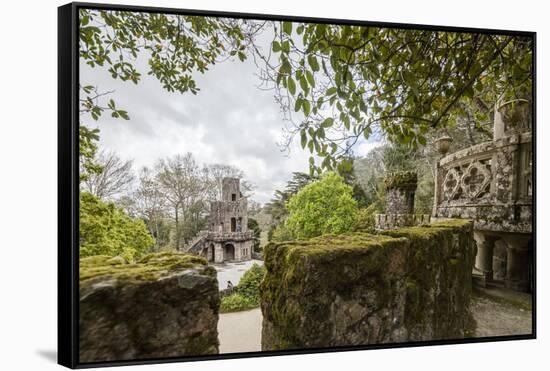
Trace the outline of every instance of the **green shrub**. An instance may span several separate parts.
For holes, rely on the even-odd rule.
[[[130,218],[122,209],[117,207],[112,203],[105,202],[91,194],[86,192],[81,192],[80,197],[80,231],[79,235],[80,245],[80,258],[96,255],[121,256],[128,261],[132,262],[141,257],[154,244],[154,240],[148,231],[142,220]]]
[[[254,308],[258,306],[258,304],[253,303],[247,298],[237,293],[221,298],[220,313],[234,312],[246,310]]]
[[[265,274],[265,267],[255,264],[241,277],[241,279],[231,295],[222,298],[221,302],[220,313],[240,311],[254,308],[259,306],[260,302],[259,287],[262,280]]]
[[[269,239],[270,241],[277,242],[291,241],[295,240],[291,232],[286,226],[284,223],[282,223],[273,228],[271,236]]]
[[[342,177],[332,172],[323,175],[321,179],[307,185],[289,199],[286,205],[289,211],[289,216],[285,222],[286,227],[297,240],[304,240],[326,234],[340,234],[349,231],[355,221],[357,212],[357,202],[353,197],[353,188],[345,183]]]
[[[362,208],[358,210],[357,216],[353,227],[353,231],[360,232],[364,232],[373,233],[375,230],[375,215],[381,213],[380,209],[376,203],[373,203],[366,208]]]

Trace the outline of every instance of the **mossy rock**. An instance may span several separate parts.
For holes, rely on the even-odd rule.
[[[261,306],[264,317],[262,339],[262,350],[358,345],[394,342],[460,338],[466,335],[470,324],[469,299],[471,288],[471,273],[475,251],[473,243],[473,226],[470,220],[446,220],[428,226],[403,228],[372,234],[358,232],[339,235],[327,235],[304,241],[272,243],[265,247],[265,264],[267,272],[261,286]]]
[[[197,256],[170,252],[148,254],[135,263],[129,264],[119,257],[95,256],[80,259],[79,341],[81,362],[110,361],[217,354],[219,345],[217,327],[220,301],[215,269],[207,264],[206,260]]]
[[[139,281],[156,280],[177,270],[192,268],[203,268],[207,267],[207,262],[204,258],[194,255],[170,252],[150,253],[135,263],[129,264],[121,257],[112,257],[101,255],[88,257],[80,259],[80,285],[84,284],[88,281],[103,276],[108,276],[113,279],[120,280],[128,280]],[[209,267],[204,273],[215,277],[216,273],[214,268]]]
[[[398,172],[393,172],[386,175],[384,179],[384,182],[386,189],[398,188],[407,189],[416,189],[418,180],[417,173],[412,171],[402,171]]]

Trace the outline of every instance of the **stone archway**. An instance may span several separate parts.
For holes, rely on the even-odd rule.
[[[229,243],[224,245],[224,261],[231,261],[235,260],[235,248],[233,244]]]

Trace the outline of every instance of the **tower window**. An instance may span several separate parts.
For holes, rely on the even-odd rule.
[[[231,197],[232,199],[232,201],[236,201],[236,195],[234,192]]]

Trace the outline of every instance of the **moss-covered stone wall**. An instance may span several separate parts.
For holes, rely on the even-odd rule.
[[[360,233],[320,237],[307,241],[270,244],[265,249],[266,275],[261,285],[261,306],[263,314],[262,349],[269,350],[360,345],[410,341],[460,338],[466,336],[473,328],[473,321],[469,308],[469,300],[471,289],[471,273],[475,255],[472,224],[463,220],[454,220],[423,227],[414,227],[388,231],[376,235]]]
[[[220,302],[215,269],[207,265],[206,260],[197,256],[174,253],[158,253],[145,256],[135,264],[128,264],[120,257],[96,256],[80,259],[80,316],[79,320],[80,362],[109,361],[211,354],[218,353],[218,338],[217,327],[219,306]]]

